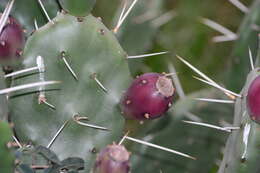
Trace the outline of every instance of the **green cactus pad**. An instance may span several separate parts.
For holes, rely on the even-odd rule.
[[[85,158],[87,171],[91,168],[96,156],[95,152],[114,141],[118,141],[123,132],[124,119],[120,112],[118,105],[121,96],[131,79],[127,64],[125,53],[118,43],[112,32],[103,25],[100,20],[90,15],[79,20],[75,17],[62,13],[52,20],[55,24],[49,23],[37,31],[29,38],[24,51],[25,60],[23,64],[25,68],[36,66],[36,57],[40,55],[44,59],[45,73],[38,73],[18,78],[13,81],[14,85],[24,84],[41,80],[39,76],[43,76],[45,80],[57,80],[63,82],[54,88],[46,87],[45,95],[48,103],[55,105],[55,110],[44,103],[38,104],[39,90],[28,90],[16,93],[10,97],[11,118],[15,125],[15,130],[20,140],[24,142],[32,141],[34,144],[47,146],[56,133],[65,122],[68,122],[51,147],[51,149],[58,155],[59,159],[64,159],[68,157],[80,157]],[[77,123],[72,119],[76,114],[78,121],[104,127],[108,129],[107,131],[83,126]],[[63,55],[77,76],[76,80],[66,65],[62,57]],[[102,83],[106,90],[99,85],[98,82]]]
[[[10,173],[14,171],[14,158],[10,150],[10,149],[7,148],[8,145],[6,144],[12,140],[12,133],[11,128],[10,128],[8,123],[1,121],[0,122],[0,157],[1,161],[0,164],[1,172],[6,173]]]
[[[59,0],[59,1],[61,5],[64,10],[72,15],[79,17],[85,16],[89,15],[89,14],[92,10],[96,2],[96,0],[64,0]]]
[[[0,120],[7,120],[8,109],[6,97],[5,95],[0,95]],[[6,88],[4,76],[4,72],[3,74],[2,70],[0,70],[0,90]]]

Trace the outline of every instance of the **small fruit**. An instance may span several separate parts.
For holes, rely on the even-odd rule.
[[[260,76],[257,76],[250,85],[249,90],[248,88],[247,101],[247,106],[248,114],[250,115],[251,119],[259,123],[260,123]]]
[[[166,77],[167,76],[162,74],[156,73],[146,73],[135,79],[129,88],[124,95],[121,101],[121,107],[123,115],[127,118],[141,120],[158,118],[167,111],[172,104],[173,96],[175,90],[172,83],[172,80]]]
[[[2,31],[0,35],[0,62],[8,62],[13,59],[18,58],[22,55],[22,53],[24,46],[25,42],[25,38],[23,30],[21,26],[18,22],[17,20],[12,17],[9,17],[7,20],[7,24],[4,26]],[[1,14],[0,16],[1,18]]]
[[[124,146],[120,145],[112,144],[114,145],[109,145],[101,151],[97,157],[94,168],[94,173],[128,173],[130,169],[129,162],[130,153],[126,150]]]

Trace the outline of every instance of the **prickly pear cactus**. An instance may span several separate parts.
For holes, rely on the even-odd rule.
[[[24,52],[25,60],[23,64],[25,69],[36,65],[37,57],[41,59],[42,66],[44,66],[44,70],[38,73],[13,80],[14,85],[23,84],[35,81],[44,80],[58,80],[62,82],[58,88],[40,88],[36,91],[30,90],[24,91],[10,97],[10,103],[12,118],[11,118],[15,125],[15,131],[22,142],[26,143],[30,141],[39,145],[47,146],[62,125],[67,121],[66,125],[52,145],[48,145],[58,156],[61,160],[70,156],[75,156],[84,158],[86,163],[85,170],[87,173],[91,168],[95,159],[95,152],[106,146],[114,141],[118,141],[123,132],[124,120],[117,105],[124,90],[127,86],[131,78],[129,74],[125,52],[120,46],[111,31],[104,26],[99,19],[89,15],[83,18],[77,18],[68,14],[59,13],[53,20],[54,24],[49,23],[35,32],[28,40]],[[87,119],[91,127],[85,127]]]
[[[96,2],[96,0],[78,0],[77,2],[68,0],[59,0],[59,2],[63,9],[64,10],[71,14],[75,16],[85,16],[89,14],[93,8]]]
[[[252,113],[252,106],[257,106],[250,104],[257,104],[256,99],[254,99],[251,97],[258,97],[257,90],[252,90],[252,86],[257,84],[255,82],[259,77],[259,56],[257,57],[255,65],[255,69],[252,69],[250,73],[248,74],[247,79],[243,88],[240,94],[242,97],[236,99],[233,125],[240,127],[240,130],[233,132],[228,138],[224,152],[224,156],[220,167],[218,171],[220,173],[225,172],[223,173],[240,172],[242,173],[247,172],[259,172],[259,167],[257,161],[259,158],[259,154],[258,148],[260,140],[259,139],[259,124],[257,114]],[[255,54],[259,55],[260,49],[259,44]],[[259,9],[260,2],[258,0],[257,4]],[[258,34],[258,40],[260,40],[260,36]],[[252,103],[252,99],[253,99],[254,103]]]
[[[1,121],[0,122],[0,155],[1,163],[0,161],[1,172],[10,173],[14,171],[14,157],[9,147],[8,142],[10,142],[12,137],[11,138],[12,134],[11,128],[10,128],[8,123]]]
[[[152,121],[141,122],[134,120],[128,120],[126,125],[119,104],[132,79],[129,70],[135,75],[141,72],[159,69],[160,72],[167,69],[169,59],[147,62],[140,59],[134,60],[127,55],[142,54],[152,46],[151,42],[159,27],[166,21],[172,19],[172,14],[162,15],[163,19],[155,17],[162,13],[163,2],[154,0],[140,1],[138,6],[130,14],[129,19],[125,25],[110,31],[102,22],[101,18],[97,18],[90,14],[95,4],[96,0],[80,0],[73,2],[69,0],[56,0],[35,1],[29,0],[27,4],[17,0],[11,13],[26,27],[28,39],[23,54],[24,61],[20,69],[27,69],[34,68],[34,72],[21,74],[12,79],[12,87],[35,82],[55,80],[62,83],[54,86],[42,86],[35,89],[27,89],[6,95],[0,95],[0,119],[11,121],[14,125],[14,133],[18,140],[19,148],[16,153],[17,164],[16,171],[20,173],[42,172],[46,173],[69,172],[99,172],[106,173],[110,171],[128,173],[131,165],[133,173],[154,172],[210,172],[216,172],[218,168],[217,164],[221,162],[218,173],[249,172],[258,172],[259,151],[258,153],[259,139],[258,124],[250,119],[247,110],[246,96],[250,85],[255,77],[260,74],[258,69],[252,70],[246,82],[237,76],[245,77],[248,72],[248,60],[245,55],[249,44],[254,57],[256,57],[258,31],[251,26],[260,24],[259,0],[255,1],[242,26],[233,54],[238,65],[230,70],[229,75],[236,79],[228,82],[232,89],[241,89],[240,85],[244,87],[241,93],[242,97],[237,97],[235,101],[235,109],[234,126],[236,130],[222,130],[231,134],[221,133],[212,129],[202,129],[183,124],[182,118],[212,123],[216,124],[229,122],[233,111],[232,104],[227,104],[221,108],[212,104],[198,101],[193,98],[208,97],[226,99],[221,95],[211,90],[204,90],[184,96],[179,93],[180,98],[166,114],[165,112],[172,104],[172,98],[164,102],[163,110],[164,116]],[[181,158],[157,149],[147,148],[156,144],[162,145],[158,148],[169,147],[191,155],[183,154],[192,159]],[[137,94],[132,94],[139,104],[135,105],[134,109],[139,108],[138,115],[143,116],[142,102],[136,98]],[[136,139],[130,137],[137,137],[144,140],[135,144],[123,140]],[[0,73],[0,89],[5,88],[4,74]],[[156,114],[144,114],[146,119],[152,119]],[[222,160],[221,149],[228,138]],[[0,2],[1,7],[5,6],[7,0]],[[129,135],[120,140],[127,130]],[[45,12],[41,6],[46,6],[48,16]],[[170,97],[176,89],[171,87]],[[122,14],[119,23],[126,17]],[[7,100],[9,104],[10,112],[7,111]],[[152,88],[152,93],[158,93],[156,89]],[[141,92],[137,89],[141,94],[148,89],[144,88]],[[114,151],[110,146],[117,146]],[[124,142],[126,148],[120,146]],[[36,31],[31,34],[34,26]],[[173,84],[177,89],[179,84]],[[130,103],[127,98],[124,103]],[[120,143],[111,145],[114,141]],[[132,158],[126,149],[132,153]],[[147,146],[140,146],[141,142]],[[157,105],[153,105],[148,108],[153,108]],[[7,143],[11,138],[8,132],[9,137]]]
[[[0,95],[0,120],[7,120],[8,111],[7,100],[5,95]],[[4,72],[3,74],[2,70],[0,70],[0,89],[2,89],[6,88],[4,76]]]

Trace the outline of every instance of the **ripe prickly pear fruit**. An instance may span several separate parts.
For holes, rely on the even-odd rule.
[[[247,106],[248,114],[250,115],[251,119],[259,123],[260,123],[260,76],[257,76],[250,85],[248,90],[247,97]]]
[[[19,58],[22,54],[25,42],[25,36],[22,28],[18,21],[12,17],[9,17],[7,20],[7,24],[4,26],[2,31],[0,34],[0,62],[9,62],[14,59]],[[1,18],[1,14],[0,16]]]
[[[97,157],[94,168],[94,173],[128,173],[130,169],[129,162],[130,153],[126,150],[124,146],[120,145],[112,144],[113,145],[109,145],[101,151]]]
[[[171,107],[175,88],[173,87],[172,80],[165,75],[157,73],[146,73],[135,79],[124,95],[121,101],[121,107],[123,115],[127,118],[141,120],[158,118],[163,114]]]

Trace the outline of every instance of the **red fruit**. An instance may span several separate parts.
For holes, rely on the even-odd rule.
[[[248,88],[247,99],[247,106],[248,114],[250,115],[251,119],[259,123],[260,123],[260,76],[257,76],[250,85],[249,90]]]
[[[8,61],[15,58],[19,58],[21,56],[23,48],[24,48],[25,40],[25,38],[23,30],[18,21],[13,18],[14,17],[9,17],[5,26],[4,26],[2,31],[0,35],[0,60],[1,62],[6,61]],[[1,13],[0,16],[1,18]]]
[[[128,173],[130,169],[129,163],[129,159],[130,155],[127,151],[124,146],[120,145],[112,144],[114,145],[109,145],[101,151],[97,157],[94,168],[94,173]]]
[[[121,107],[123,114],[126,118],[141,120],[158,118],[167,111],[172,104],[173,96],[175,90],[172,83],[172,80],[166,77],[165,75],[157,73],[146,73],[135,79],[127,91],[124,95],[121,101]]]

